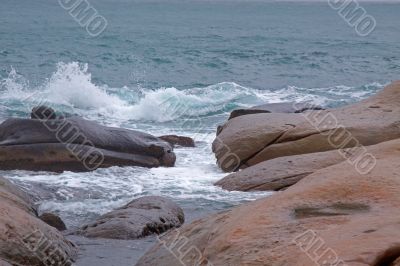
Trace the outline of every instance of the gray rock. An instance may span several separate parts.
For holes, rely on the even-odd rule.
[[[82,235],[86,237],[93,238],[120,239],[128,240],[129,239],[135,239],[154,234],[160,234],[172,228],[179,227],[184,223],[184,215],[183,211],[179,206],[169,199],[157,196],[145,196],[132,201],[123,207],[115,210],[100,217],[95,221],[80,228],[75,234]]]
[[[65,224],[60,217],[54,214],[50,213],[44,213],[38,217],[47,224],[59,230],[59,231],[63,231],[67,229]]]
[[[151,135],[137,131],[119,128],[105,127],[94,122],[75,117],[47,120],[27,119],[8,119],[0,125],[0,169],[5,170],[16,169],[59,172],[66,171],[89,171],[99,167],[122,166],[128,165],[149,167],[168,166],[173,166],[175,162],[175,157],[172,146],[168,143]]]
[[[174,146],[177,145],[184,147],[195,147],[195,143],[193,139],[189,137],[173,135],[167,135],[163,136],[158,137]]]
[[[239,116],[251,114],[264,113],[301,113],[307,110],[323,110],[323,107],[316,106],[311,104],[303,103],[283,102],[285,103],[272,103],[260,105],[245,109],[237,109],[232,111],[228,120]]]

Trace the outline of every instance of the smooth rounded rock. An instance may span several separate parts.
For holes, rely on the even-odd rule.
[[[29,266],[37,266],[48,265],[49,261],[53,261],[53,264],[62,265],[71,265],[77,254],[77,248],[73,243],[65,239],[59,231],[40,220],[36,215],[36,211],[30,198],[25,193],[12,183],[2,178],[0,181],[0,259],[12,265]]]
[[[400,236],[399,224],[400,214],[400,167],[399,163],[400,151],[400,139],[369,146],[368,151],[376,157],[376,165],[368,173],[362,174],[353,164],[345,161],[317,170],[286,190],[273,195],[194,222],[161,237],[160,241],[142,257],[136,266],[153,266],[157,265],[172,266],[181,264],[188,265],[287,265],[306,266],[315,265],[316,261],[329,265],[369,266],[398,265],[400,246],[399,240]]]
[[[233,171],[257,164],[261,162],[280,157],[327,151],[331,150],[355,147],[362,145],[366,146],[400,138],[400,88],[400,81],[391,84],[375,95],[361,102],[340,108],[335,109],[306,111],[302,113],[265,113],[251,114],[237,117],[230,120],[219,130],[220,132],[213,143],[213,150],[216,156],[218,164],[225,172]],[[226,162],[232,161],[233,156],[235,160],[230,165]]]
[[[160,234],[172,228],[180,227],[184,222],[184,215],[183,211],[179,206],[169,199],[156,196],[145,196],[132,201],[123,207],[110,212],[100,217],[93,222],[83,226],[76,232],[76,234],[91,238],[120,239],[136,239],[155,234]]]
[[[94,122],[75,117],[48,120],[24,119],[8,119],[0,125],[0,169],[7,170],[19,169],[26,170],[63,172],[61,171],[90,171],[100,167],[121,166],[141,166],[146,167],[173,166],[176,160],[172,145],[149,134],[137,131],[119,128],[105,127]]]

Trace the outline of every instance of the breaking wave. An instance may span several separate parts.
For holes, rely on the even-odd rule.
[[[325,106],[333,106],[363,99],[380,89],[385,85],[377,83],[368,84],[360,87],[350,87],[342,85],[325,88],[304,88],[293,86],[271,90],[262,90],[245,87],[232,82],[224,82],[206,87],[181,90],[172,87],[168,88],[149,89],[140,87],[132,88],[127,87],[117,88],[96,84],[92,81],[92,77],[87,65],[76,62],[67,63],[59,62],[55,72],[38,87],[31,87],[28,81],[13,68],[7,77],[0,81],[1,116],[6,115],[26,115],[32,107],[40,103],[44,103],[65,112],[72,112],[89,118],[98,117],[110,118],[123,121],[129,120],[152,121],[162,122],[175,120],[187,116],[209,116],[227,113],[238,107],[248,107],[259,104],[289,101],[306,101]]]

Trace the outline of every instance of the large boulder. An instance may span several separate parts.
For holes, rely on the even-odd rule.
[[[255,106],[250,108],[240,109],[236,109],[232,111],[228,120],[232,119],[239,116],[251,114],[264,113],[301,113],[308,110],[322,110],[323,108],[319,106],[314,106],[307,103],[282,102],[284,103],[272,103]]]
[[[260,163],[229,175],[214,184],[230,191],[274,191],[283,190],[298,182],[298,181],[320,169],[333,165],[346,160],[337,150],[307,154],[281,157],[266,161]],[[357,150],[351,151],[350,152],[356,154]]]
[[[231,174],[216,182],[215,185],[219,186],[224,189],[231,191],[273,191],[284,190],[302,179],[318,170],[341,162],[347,160],[356,165],[368,161],[362,159],[369,158],[370,154],[365,147],[355,147],[346,149],[297,155],[281,157],[265,161],[254,165],[237,172]],[[364,167],[366,171],[374,162],[373,157]],[[367,148],[374,150],[377,144]]]
[[[397,265],[400,257],[400,224],[400,166],[399,162],[400,150],[400,140],[378,144],[371,152],[376,158],[377,164],[369,173],[363,174],[346,161],[318,170],[284,191],[276,193],[272,196],[238,207],[229,211],[199,220],[167,234],[140,259],[136,266],[164,265],[165,266],[182,264],[187,265],[268,265],[272,266],[291,265],[299,266],[320,265],[376,266],[387,265]]]
[[[134,200],[123,207],[115,210],[100,217],[92,223],[85,225],[75,233],[91,238],[120,239],[135,239],[144,237],[153,234],[160,234],[172,228],[180,227],[184,222],[184,215],[183,211],[179,206],[169,199],[156,196],[146,196]]]
[[[99,167],[122,166],[128,165],[149,167],[168,166],[173,166],[175,162],[175,157],[172,146],[168,143],[151,135],[137,131],[118,128],[106,127],[93,122],[76,117],[41,120],[33,119],[8,119],[0,125],[0,169],[6,170],[15,169],[55,171],[60,172],[65,170],[76,171],[86,171],[93,170]]]
[[[223,170],[232,171],[254,165],[261,162],[279,157],[326,151],[336,149],[348,148],[361,145],[368,146],[400,137],[400,80],[388,86],[376,95],[358,103],[337,109],[306,111],[302,113],[287,114],[283,113],[269,113],[253,114],[237,117],[230,120],[221,128],[219,134],[213,143],[213,150],[217,158],[218,163]]]
[[[49,226],[36,217],[36,211],[29,197],[24,192],[7,180],[1,178],[0,187],[0,262],[7,266],[6,262],[12,265],[28,266],[63,265],[71,265],[77,254],[76,246],[71,242],[65,239],[59,231]]]

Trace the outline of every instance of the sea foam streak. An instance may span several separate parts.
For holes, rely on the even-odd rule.
[[[366,97],[383,87],[382,83],[374,83],[358,87],[339,86],[324,88],[301,88],[293,86],[271,90],[261,90],[244,87],[232,82],[224,82],[202,88],[194,88],[181,90],[174,88],[147,89],[138,87],[134,88],[125,87],[119,88],[111,88],[106,85],[94,84],[87,64],[81,64],[76,62],[66,63],[57,63],[57,69],[41,86],[32,88],[27,80],[12,69],[8,76],[0,82],[1,95],[0,100],[3,106],[2,115],[7,115],[7,110],[13,110],[19,114],[28,113],[30,108],[38,101],[47,103],[62,111],[75,113],[90,118],[96,118],[100,117],[116,121],[137,120],[162,122],[174,120],[186,116],[208,116],[227,113],[237,107],[249,107],[256,104],[290,101],[310,101],[316,104],[325,105],[335,105],[358,100]],[[185,112],[180,113],[167,109],[182,103],[185,107]]]

